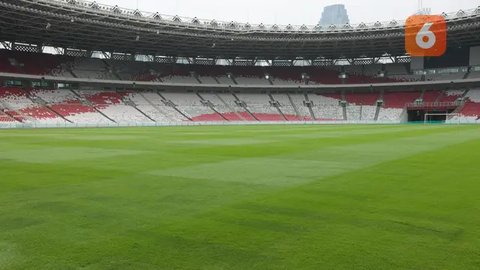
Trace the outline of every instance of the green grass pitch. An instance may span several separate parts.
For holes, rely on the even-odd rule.
[[[253,126],[85,129],[0,130],[0,270],[139,269],[244,270],[311,269],[397,269],[401,270],[480,269],[480,126],[406,125],[402,126]]]

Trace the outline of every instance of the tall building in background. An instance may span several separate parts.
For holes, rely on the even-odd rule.
[[[324,8],[320,22],[320,25],[328,26],[333,24],[334,25],[341,25],[349,23],[349,19],[346,8],[343,4],[337,4],[335,5],[331,5]]]
[[[417,15],[431,15],[431,8],[428,8],[424,7],[423,2],[423,0],[418,0],[418,10],[416,14]]]
[[[419,15],[431,15],[432,11],[431,13],[431,8],[423,8],[419,10],[418,10],[416,14]]]

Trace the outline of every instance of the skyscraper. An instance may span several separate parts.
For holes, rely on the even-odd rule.
[[[328,26],[333,24],[334,25],[341,25],[349,23],[349,19],[346,8],[343,4],[335,4],[337,5],[332,5],[325,7],[320,21],[320,25]]]

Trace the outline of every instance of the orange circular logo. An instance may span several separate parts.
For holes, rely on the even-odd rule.
[[[442,56],[446,52],[447,46],[447,24],[443,16],[435,15],[433,16],[429,15],[414,15],[407,19],[405,27],[405,46],[406,52],[412,56],[417,57],[429,56],[434,57]]]

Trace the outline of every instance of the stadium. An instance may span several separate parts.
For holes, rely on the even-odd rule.
[[[446,23],[446,52],[440,57],[414,57],[405,51],[407,21],[397,20],[335,25],[268,25],[173,16],[80,0],[0,0],[0,269],[448,269],[480,269],[479,191],[480,125],[480,9],[446,11],[441,14]]]

